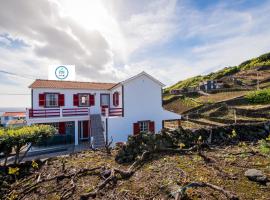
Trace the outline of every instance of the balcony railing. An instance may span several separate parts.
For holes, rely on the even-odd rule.
[[[121,108],[112,108],[102,107],[101,110],[103,112],[101,112],[103,116],[107,116],[106,115],[109,117],[110,115],[111,117],[116,116],[122,116],[123,112],[123,109]]]
[[[43,109],[28,109],[27,115],[28,113],[29,118],[46,118],[59,117],[63,117],[80,116],[86,116],[90,114],[90,112],[89,108],[47,108]]]

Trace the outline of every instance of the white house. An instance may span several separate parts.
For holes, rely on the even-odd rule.
[[[37,80],[29,86],[32,90],[32,104],[31,108],[27,110],[27,124],[33,124],[42,123],[54,125],[60,131],[55,137],[56,139],[50,143],[73,143],[77,145],[84,141],[90,141],[96,147],[102,146],[111,139],[115,142],[126,142],[128,135],[137,134],[142,131],[149,131],[155,133],[162,130],[164,120],[180,120],[181,116],[163,109],[162,104],[162,87],[165,87],[161,82],[144,72],[137,75],[119,83],[103,83],[49,80]]]
[[[16,127],[26,125],[26,123],[25,119],[26,115],[25,112],[4,112],[1,116],[1,125],[4,127]]]

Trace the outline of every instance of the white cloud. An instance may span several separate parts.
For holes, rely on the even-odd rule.
[[[269,51],[270,31],[268,24],[270,16],[270,3],[265,3],[260,6],[244,9],[235,9],[229,6],[226,1],[202,10],[195,8],[183,1],[169,0],[130,1],[122,0],[109,1],[105,0],[86,0],[70,1],[62,0],[38,1],[0,0],[0,34],[7,34],[14,39],[19,39],[28,45],[18,49],[0,46],[0,70],[15,71],[21,74],[29,74],[46,78],[47,74],[47,66],[51,64],[76,64],[77,78],[81,80],[108,81],[120,81],[141,71],[149,72],[166,84],[171,84],[185,78],[214,70],[230,65],[235,65],[247,59]],[[26,86],[32,81],[1,75],[0,92],[29,92]],[[29,104],[30,99],[21,101],[10,97],[5,97],[4,105],[9,106]],[[0,36],[0,43],[10,47],[12,42]]]

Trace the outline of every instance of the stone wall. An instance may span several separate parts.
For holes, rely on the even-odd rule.
[[[122,146],[115,158],[117,162],[121,163],[130,162],[134,161],[137,156],[142,154],[142,152],[147,151],[152,151],[165,148],[179,148],[180,144],[184,144],[186,148],[193,146],[199,142],[203,142],[212,145],[224,145],[235,144],[241,141],[252,142],[256,142],[261,139],[268,137],[270,128],[270,121],[266,122],[247,124],[240,124],[217,127],[209,129],[203,129],[191,130],[180,128],[172,131],[164,129],[159,133],[155,134],[147,133],[141,133],[135,136],[129,136],[128,140],[126,144]]]

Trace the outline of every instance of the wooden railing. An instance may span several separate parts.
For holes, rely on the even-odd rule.
[[[62,112],[63,117],[70,116],[85,116],[89,115],[89,109],[87,108],[71,108],[69,109],[63,109]]]
[[[104,116],[106,116],[106,112],[108,112],[108,116],[112,116],[110,117],[117,116],[122,116],[123,110],[122,108],[115,108],[101,107],[101,114]]]
[[[86,116],[90,114],[90,112],[89,108],[46,108],[44,109],[30,109],[28,110],[28,114],[29,118],[44,118],[59,117],[63,117],[80,116]]]
[[[60,109],[29,109],[29,118],[41,118],[56,117],[60,117]]]

